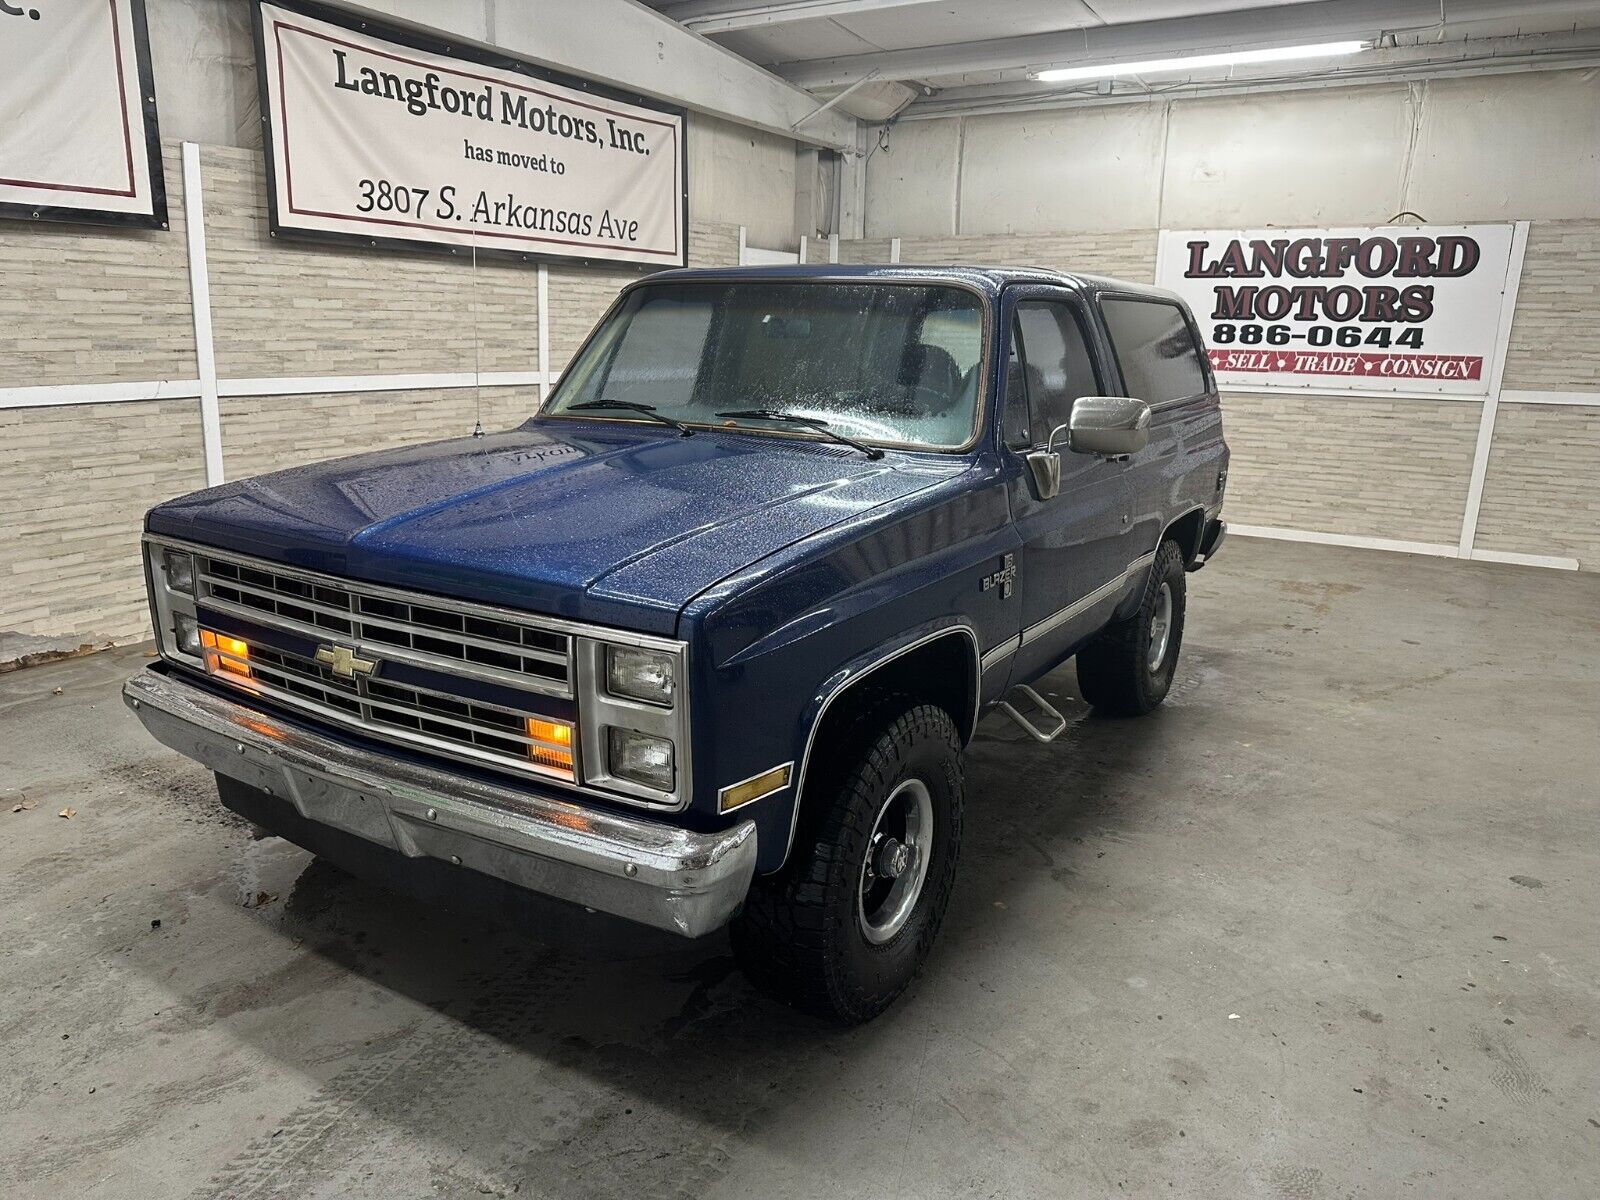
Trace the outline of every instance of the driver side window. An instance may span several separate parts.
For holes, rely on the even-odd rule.
[[[1053,429],[1068,422],[1073,402],[1081,396],[1102,394],[1095,367],[1078,320],[1065,303],[1045,301],[1025,301],[1017,305],[1017,330],[1021,341],[1020,353],[1021,373],[1026,382],[1033,446],[1045,445]]]

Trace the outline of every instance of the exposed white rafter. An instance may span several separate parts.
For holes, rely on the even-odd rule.
[[[1158,20],[1099,26],[991,40],[800,61],[778,65],[773,69],[802,88],[841,87],[872,70],[883,80],[937,80],[973,74],[1180,55],[1248,47],[1287,46],[1435,27],[1440,24],[1440,0],[1317,0],[1313,2]],[[1452,0],[1445,10],[1451,28],[1481,22],[1564,15],[1576,17],[1600,13],[1600,0]]]
[[[1122,85],[1107,94],[1091,84],[1052,85],[1024,79],[944,89],[909,106],[898,119],[909,121],[1074,107],[1101,107],[1184,99],[1326,89],[1466,76],[1482,76],[1548,70],[1600,67],[1600,30],[1589,29],[1573,33],[1425,44],[1372,51],[1351,63],[1294,76],[1268,71],[1176,80],[1147,88]]]
[[[837,151],[855,147],[855,121],[843,111],[830,110],[794,129],[795,124],[818,107],[815,97],[635,0],[519,0],[492,4],[494,48],[560,70]],[[428,25],[419,26],[414,18],[423,7],[412,0],[367,0],[361,5],[340,1],[340,7],[373,13],[387,20],[440,32],[483,46],[484,10],[479,3],[439,3],[426,6]]]
[[[822,18],[844,17],[865,12],[927,4],[931,0],[781,0],[765,3],[753,3],[749,0],[688,0],[663,9],[666,15],[701,34],[716,34]]]

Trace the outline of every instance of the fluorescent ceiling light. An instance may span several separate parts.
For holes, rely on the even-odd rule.
[[[1344,41],[1289,47],[1239,51],[1130,62],[1110,63],[1042,70],[1033,73],[1032,78],[1046,83],[1107,78],[1219,67],[1337,56],[1352,54],[1367,48],[1367,42]]]

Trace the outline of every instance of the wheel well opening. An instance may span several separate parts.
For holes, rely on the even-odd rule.
[[[874,736],[878,731],[862,729],[863,720],[888,703],[903,697],[911,704],[933,704],[946,710],[964,743],[973,733],[974,697],[978,682],[972,638],[964,632],[953,632],[930,641],[878,667],[845,688],[828,707],[812,743],[805,787],[827,774],[827,764],[852,755],[860,738]]]
[[[1171,538],[1177,542],[1183,554],[1186,565],[1192,563],[1198,554],[1204,529],[1205,519],[1203,511],[1196,509],[1179,518],[1170,525],[1162,539]]]

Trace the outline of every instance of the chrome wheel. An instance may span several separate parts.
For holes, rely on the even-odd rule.
[[[915,778],[898,784],[879,811],[870,836],[859,879],[857,910],[861,930],[868,943],[879,944],[889,941],[905,926],[922,892],[930,860],[934,826],[932,797],[925,783]]]
[[[1171,632],[1173,607],[1172,591],[1169,583],[1163,582],[1151,617],[1147,667],[1152,672],[1159,671],[1166,654]]]

